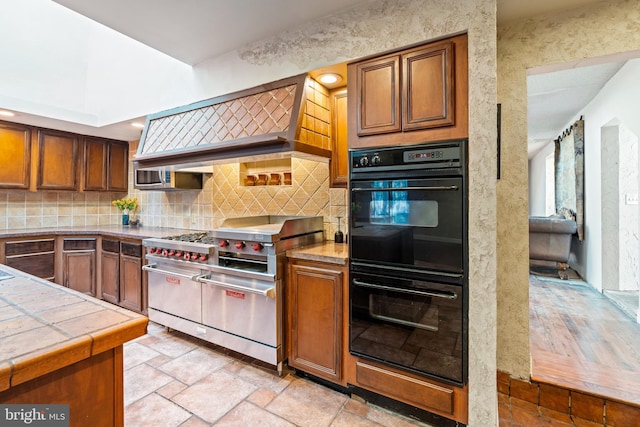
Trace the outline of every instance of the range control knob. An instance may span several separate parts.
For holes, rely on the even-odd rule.
[[[219,247],[224,248],[228,246],[229,246],[229,241],[227,240],[220,240],[219,243]]]
[[[198,254],[194,252],[192,254],[191,252],[190,259],[192,260],[196,260],[198,258]]]
[[[168,256],[168,250],[166,249],[162,249],[162,253],[161,253],[164,257]]]
[[[154,254],[156,253],[156,249],[155,247],[151,247],[149,250],[149,254]]]
[[[203,262],[207,261],[208,257],[208,255],[206,254],[200,254],[198,258],[199,261]]]
[[[259,243],[255,243],[252,245],[252,249],[255,251],[259,251],[258,252],[262,250],[263,249],[263,245]]]
[[[183,256],[183,252],[179,250],[176,251],[174,256],[178,258],[182,258]]]
[[[169,256],[173,257],[175,254],[176,253],[175,250],[171,249],[172,250],[169,250],[168,256]]]
[[[367,166],[369,165],[369,161],[368,157],[364,156],[360,158],[359,163],[362,166]]]
[[[244,248],[245,247],[245,243],[243,242],[236,242],[235,244],[235,248],[239,250]]]
[[[185,259],[183,260],[190,260],[190,254],[188,252],[184,252],[183,258]]]
[[[375,154],[372,159],[371,161],[372,165],[376,166],[381,164],[382,162],[381,157],[380,159],[379,155]]]

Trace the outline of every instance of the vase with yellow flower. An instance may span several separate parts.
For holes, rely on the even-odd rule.
[[[118,208],[122,213],[122,225],[129,225],[130,216],[134,213],[137,208],[138,204],[137,198],[124,198],[112,201],[112,205]]]

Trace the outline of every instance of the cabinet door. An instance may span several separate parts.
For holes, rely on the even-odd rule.
[[[84,144],[84,177],[83,190],[104,191],[107,189],[107,173],[108,151],[108,142],[102,140],[86,138]]]
[[[0,123],[0,188],[13,189],[28,189],[29,185],[31,153],[31,131],[30,127],[9,123]]]
[[[126,192],[128,189],[128,143],[121,143],[113,142],[110,144],[108,168],[108,191]]]
[[[47,130],[40,130],[38,140],[38,160],[37,189],[44,190],[78,190],[78,151],[79,143],[77,135]]]
[[[444,42],[408,52],[402,55],[402,93],[403,97],[402,114],[402,127],[404,131],[446,126],[454,125],[454,102],[455,96],[454,87],[454,48],[452,42]]]
[[[338,271],[295,264],[291,264],[291,271],[289,308],[290,312],[291,330],[289,364],[306,372],[334,382],[340,383],[342,379],[342,329],[343,325],[342,300],[343,273]]]
[[[121,305],[129,309],[139,312],[143,312],[145,305],[143,297],[142,274],[142,261],[141,256],[130,255],[130,251],[123,249],[120,260],[120,297]],[[141,246],[122,243],[123,247],[126,245],[139,248],[141,252]]]
[[[96,251],[71,251],[63,253],[64,271],[64,286],[68,287],[75,290],[92,296],[96,296],[96,282],[95,278],[96,258]]]
[[[347,91],[343,89],[331,93],[332,111],[332,132],[331,136],[332,146],[331,169],[331,187],[336,187],[346,188],[348,179],[348,145],[347,122]]]
[[[358,108],[357,127],[357,136],[363,136],[401,131],[400,108],[400,56],[395,55],[387,57],[366,61],[356,65],[356,87]]]
[[[101,295],[104,300],[115,304],[119,304],[120,268],[120,257],[119,253],[102,251],[101,258]]]

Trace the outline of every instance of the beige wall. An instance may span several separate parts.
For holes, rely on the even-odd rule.
[[[637,0],[610,0],[571,10],[503,24],[498,30],[498,100],[502,105],[502,177],[497,186],[498,248],[498,368],[518,377],[528,378],[530,374],[529,347],[528,288],[528,195],[527,166],[527,97],[526,74],[528,69],[544,66],[562,67],[560,64],[632,50],[640,49],[640,11]]]

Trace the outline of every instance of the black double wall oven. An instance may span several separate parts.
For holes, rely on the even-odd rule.
[[[468,281],[467,274],[467,215],[466,162],[467,139],[419,145],[350,151],[350,198],[351,212],[349,228],[350,250],[350,352],[360,357],[385,363],[455,385],[464,385],[467,380]]]

